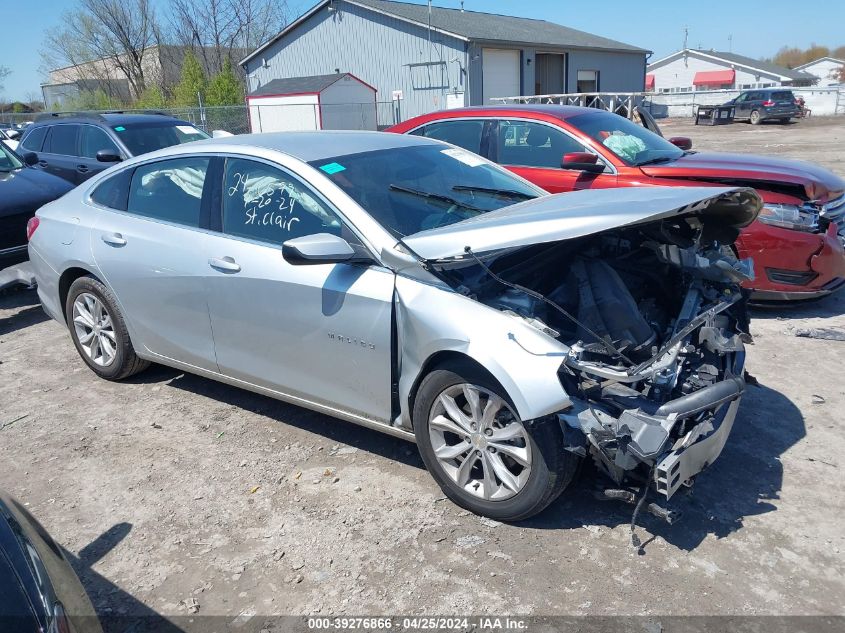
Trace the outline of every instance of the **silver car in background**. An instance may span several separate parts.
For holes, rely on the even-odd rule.
[[[745,299],[738,286],[750,267],[730,254],[730,244],[759,211],[760,200],[750,189],[664,188],[602,190],[549,196],[524,180],[463,149],[421,137],[362,132],[278,133],[207,140],[167,149],[123,162],[37,212],[29,248],[44,309],[67,328],[82,359],[99,377],[124,379],[157,362],[255,391],[417,442],[426,466],[450,499],[471,510],[500,520],[521,520],[542,511],[571,481],[580,460],[590,456],[620,489],[630,489],[644,482],[666,499],[716,458],[727,440],[744,386]]]

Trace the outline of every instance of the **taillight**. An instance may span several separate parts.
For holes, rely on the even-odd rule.
[[[26,227],[26,233],[27,241],[31,240],[33,235],[40,224],[40,220],[36,217],[33,217],[28,220]]]
[[[772,100],[766,100],[768,101],[764,101],[762,105],[765,107],[771,107],[775,105],[775,102]]]

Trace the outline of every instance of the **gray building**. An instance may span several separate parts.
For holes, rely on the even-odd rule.
[[[444,8],[385,0],[323,0],[242,61],[250,92],[275,79],[349,72],[377,89],[378,102],[394,102],[392,117],[403,119],[439,109],[489,103],[493,97],[589,92],[632,92],[644,89],[647,50],[545,21]],[[380,123],[390,123],[380,110]]]

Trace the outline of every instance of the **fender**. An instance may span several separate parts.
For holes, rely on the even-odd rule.
[[[557,372],[568,352],[568,347],[530,325],[520,317],[508,314],[474,301],[445,286],[426,284],[397,274],[396,283],[396,306],[399,362],[400,426],[412,429],[410,403],[411,392],[428,360],[437,353],[447,351],[460,353],[477,362],[491,373],[507,392],[522,420],[530,420],[563,410],[571,406],[571,400],[558,379]]]

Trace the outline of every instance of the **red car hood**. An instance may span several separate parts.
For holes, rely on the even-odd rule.
[[[642,171],[650,177],[696,179],[721,182],[728,184],[765,188],[762,183],[790,184],[802,187],[808,199],[823,202],[840,196],[845,190],[845,180],[828,170],[813,164],[802,161],[754,155],[707,152],[688,154],[672,162],[643,166]]]

